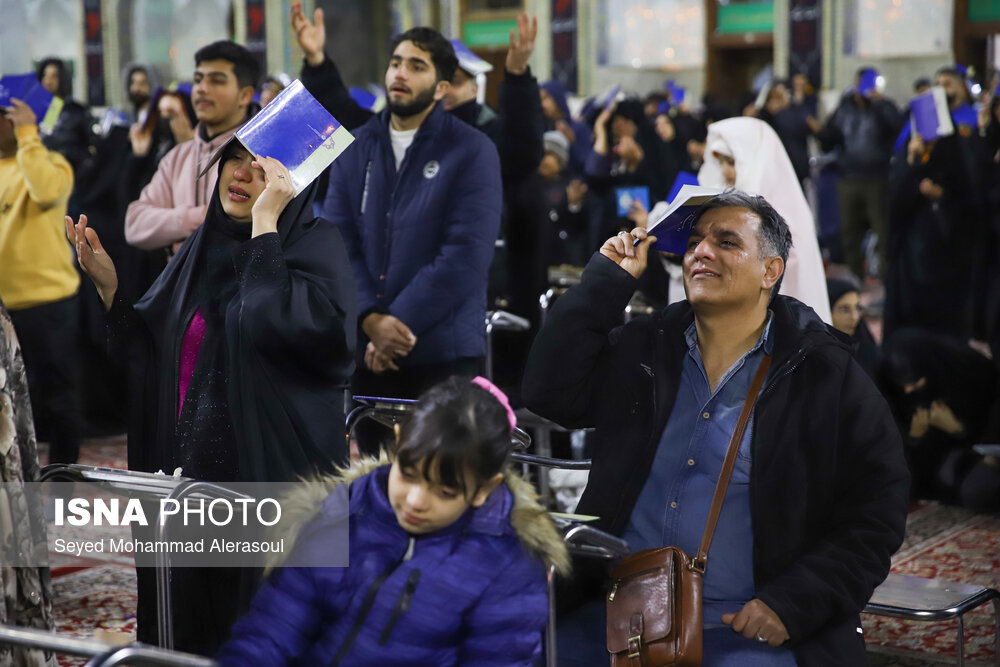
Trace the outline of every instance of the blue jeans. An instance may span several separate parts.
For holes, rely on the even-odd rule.
[[[604,601],[600,599],[586,604],[559,619],[557,630],[557,651],[559,667],[606,667],[609,660],[606,645],[606,615]],[[792,651],[785,647],[774,648],[744,637],[727,627],[705,628],[703,643],[703,667],[795,667],[797,663]]]

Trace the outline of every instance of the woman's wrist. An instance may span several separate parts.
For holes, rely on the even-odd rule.
[[[266,215],[254,216],[252,224],[252,239],[263,234],[272,233],[277,231],[277,216]]]
[[[117,290],[117,284],[113,287],[105,288],[98,288],[98,293],[104,305],[106,313],[111,310]]]

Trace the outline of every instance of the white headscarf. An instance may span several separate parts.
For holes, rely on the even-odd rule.
[[[778,136],[768,124],[756,118],[735,117],[713,123],[709,126],[704,161],[698,175],[699,184],[706,186],[726,187],[721,165],[714,152],[731,156],[735,163],[736,177],[735,188],[751,194],[763,196],[786,221],[790,229],[793,243],[786,265],[780,293],[793,297],[812,307],[824,322],[832,322],[823,265],[818,243],[814,219],[786,152]]]

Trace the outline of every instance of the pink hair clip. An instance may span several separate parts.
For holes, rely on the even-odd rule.
[[[515,429],[517,422],[515,414],[510,405],[508,397],[495,385],[489,380],[481,376],[478,376],[472,379],[473,383],[486,390],[499,401],[506,411],[509,424],[512,432]]]

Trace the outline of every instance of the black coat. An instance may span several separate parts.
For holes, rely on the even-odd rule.
[[[343,392],[353,371],[356,320],[355,289],[350,262],[338,230],[327,220],[312,217],[312,186],[289,203],[279,219],[277,233],[263,234],[241,244],[232,257],[239,285],[225,310],[227,400],[238,450],[240,481],[291,481],[347,462]],[[186,240],[158,279],[133,309],[118,297],[109,314],[112,336],[129,338],[111,342],[131,347],[133,404],[129,430],[129,468],[135,470],[172,472],[177,463],[178,368],[181,343],[196,306],[191,297],[196,290],[198,260],[205,245],[205,224]],[[219,204],[217,189],[210,210]],[[198,471],[186,471],[186,475],[198,477]]]
[[[890,570],[890,558],[903,540],[907,507],[908,476],[899,434],[886,403],[865,373],[812,310],[790,297],[778,296],[773,303],[774,360],[755,409],[752,439],[751,499],[754,545],[753,571],[757,596],[778,614],[788,631],[799,665],[857,665],[866,662],[858,614]],[[592,474],[577,511],[601,516],[597,526],[621,536],[646,479],[677,393],[683,358],[688,348],[683,333],[694,317],[687,301],[621,326],[623,311],[638,282],[608,259],[595,254],[581,280],[556,302],[533,346],[523,384],[523,398],[530,409],[567,427],[596,426]]]

